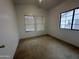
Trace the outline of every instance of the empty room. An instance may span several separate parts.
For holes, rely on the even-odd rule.
[[[0,0],[0,59],[79,59],[79,0]]]

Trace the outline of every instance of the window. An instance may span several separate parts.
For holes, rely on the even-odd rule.
[[[73,24],[73,29],[79,29],[79,9],[75,9],[74,19]]]
[[[39,31],[43,31],[45,28],[45,21],[44,17],[36,17],[36,30]]]
[[[73,15],[73,11],[68,11],[70,12],[62,13],[61,16],[61,28],[64,28],[71,29],[72,19]]]
[[[64,12],[60,14],[61,18],[59,19],[61,20],[60,24],[60,28],[70,29],[75,30],[73,29],[78,30],[79,30],[79,8],[74,8],[76,9],[73,9],[69,11]]]
[[[25,19],[26,31],[35,31],[35,21],[33,17],[34,16],[25,16]]]
[[[25,25],[26,31],[44,31],[45,29],[45,17],[43,16],[25,16]]]

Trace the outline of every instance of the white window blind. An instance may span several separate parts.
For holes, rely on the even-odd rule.
[[[26,31],[44,31],[45,29],[45,17],[43,16],[25,16],[25,21]]]

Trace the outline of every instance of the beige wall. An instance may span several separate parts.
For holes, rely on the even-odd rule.
[[[45,31],[47,30],[40,32],[25,32],[24,18],[24,15],[28,15],[41,16],[46,16],[47,18],[47,12],[46,11],[42,9],[37,7],[38,6],[30,5],[16,5],[17,18],[19,26],[18,24],[19,28],[20,39],[21,38],[23,38],[36,36],[48,33]],[[46,26],[47,26],[47,25],[46,24]]]
[[[69,30],[63,29],[59,29],[59,22],[60,18],[59,20],[60,12],[61,12],[72,9],[72,8],[79,7],[79,0],[68,0],[66,1],[58,6],[57,6],[53,9],[52,9],[49,14],[49,18],[48,21],[49,19],[48,24],[48,33],[63,40],[75,45],[79,47],[79,31]]]
[[[19,37],[18,36],[17,26],[16,22],[16,18],[15,15],[16,17],[13,4],[11,0],[0,0],[0,45],[5,45],[5,48],[0,48],[0,59],[12,59],[13,56],[15,52],[18,42]]]

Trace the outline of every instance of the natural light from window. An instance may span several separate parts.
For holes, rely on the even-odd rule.
[[[61,15],[60,20],[60,28],[70,29],[75,30],[79,30],[79,8],[75,8],[75,9],[70,10],[72,11],[67,11],[60,14]]]
[[[24,30],[28,32],[33,31],[44,31],[45,29],[45,17],[43,16],[25,16],[25,29],[27,30]]]

